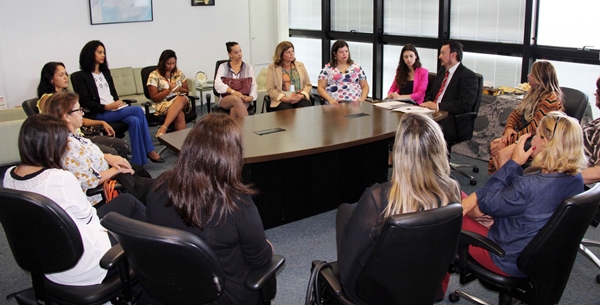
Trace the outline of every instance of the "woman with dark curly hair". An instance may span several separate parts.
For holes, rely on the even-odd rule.
[[[111,76],[106,57],[104,44],[98,40],[94,40],[87,43],[81,50],[79,61],[81,71],[74,73],[71,77],[74,90],[78,94],[81,106],[90,111],[84,115],[88,118],[103,120],[108,122],[123,121],[128,125],[132,156],[131,162],[140,165],[146,164],[148,157],[154,163],[161,163],[165,162],[155,151],[148,129],[148,124],[143,109],[139,107],[126,107],[127,104],[120,100],[115,88],[113,80]]]
[[[423,103],[428,83],[428,70],[422,67],[419,55],[414,45],[408,44],[402,48],[399,62],[396,70],[396,74],[393,82],[388,92],[388,99],[407,99],[409,98],[419,104]]]

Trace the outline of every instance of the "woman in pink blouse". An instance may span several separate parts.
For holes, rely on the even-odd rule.
[[[422,67],[418,53],[414,45],[408,44],[402,48],[399,62],[394,80],[388,92],[387,99],[405,99],[410,98],[419,104],[423,103],[428,83],[428,70]]]

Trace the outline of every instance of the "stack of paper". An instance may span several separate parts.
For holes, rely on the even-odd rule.
[[[408,107],[412,105],[412,104],[407,103],[398,101],[383,101],[385,102],[375,103],[374,105],[381,108],[388,109],[395,109],[399,108]]]

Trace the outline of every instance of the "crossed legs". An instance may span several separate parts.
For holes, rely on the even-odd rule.
[[[249,115],[247,109],[251,103],[246,103],[242,101],[238,96],[229,95],[220,99],[219,103],[219,107],[230,110],[230,116],[233,118],[244,117]]]
[[[177,96],[169,107],[166,114],[164,123],[161,127],[160,125],[157,135],[161,135],[165,133],[168,127],[173,123],[175,131],[182,130],[186,128],[185,115],[183,111],[189,103],[187,96]]]

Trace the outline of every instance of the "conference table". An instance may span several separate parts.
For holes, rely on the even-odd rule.
[[[251,183],[259,192],[253,198],[261,216],[265,228],[270,228],[337,208],[342,203],[352,203],[357,201],[365,189],[375,183],[382,183],[388,181],[388,159],[390,139],[394,137],[402,113],[380,108],[369,102],[354,102],[301,108],[267,113],[236,119],[242,130],[244,145],[244,167],[242,176],[244,183]],[[178,153],[190,129],[164,134],[159,141]],[[437,121],[447,117],[447,112],[440,111],[429,115]]]

